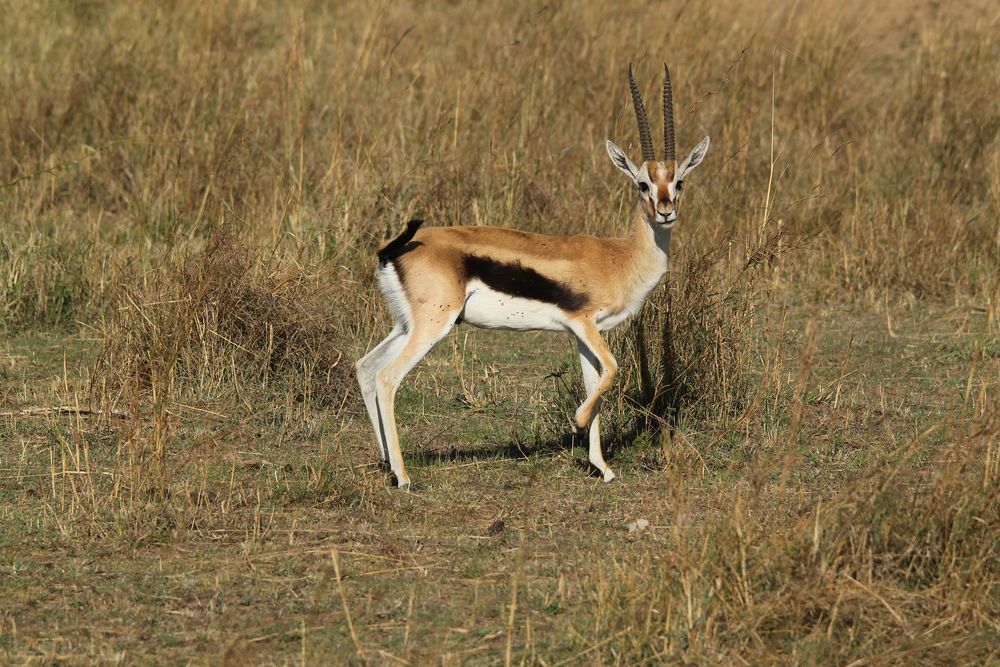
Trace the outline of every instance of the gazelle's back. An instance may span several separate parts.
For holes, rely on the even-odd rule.
[[[442,251],[495,257],[506,260],[532,264],[569,262],[576,264],[590,256],[597,257],[605,256],[609,248],[621,243],[621,251],[625,250],[624,239],[604,239],[587,235],[555,236],[497,227],[479,226],[463,226],[459,227],[423,227],[415,234],[414,242]]]

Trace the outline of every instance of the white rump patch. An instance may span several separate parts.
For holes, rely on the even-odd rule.
[[[379,267],[377,271],[377,279],[380,290],[384,296],[386,303],[395,322],[407,333],[411,328],[412,314],[401,280],[395,266],[390,262]]]

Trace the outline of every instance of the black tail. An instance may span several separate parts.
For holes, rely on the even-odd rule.
[[[395,259],[410,249],[408,245],[424,221],[421,219],[412,219],[407,224],[406,230],[379,250],[378,253],[379,264],[383,266]]]

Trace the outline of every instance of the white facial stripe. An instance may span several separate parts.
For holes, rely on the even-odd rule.
[[[644,163],[639,167],[638,176],[636,183],[640,190],[640,193],[645,197],[650,195],[648,194],[655,191],[655,185],[651,180],[648,171],[647,165]],[[643,190],[642,186],[644,183],[647,190]]]

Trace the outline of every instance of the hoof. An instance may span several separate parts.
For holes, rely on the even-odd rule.
[[[400,480],[398,483],[398,488],[402,490],[409,491],[411,487],[411,482],[408,480]]]
[[[603,475],[603,480],[605,483],[609,483],[615,480],[616,476],[610,467],[609,467],[604,470]]]

